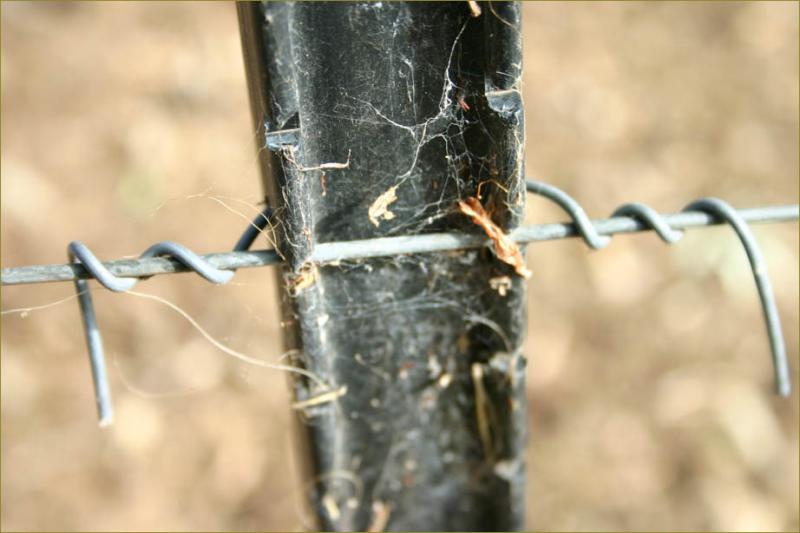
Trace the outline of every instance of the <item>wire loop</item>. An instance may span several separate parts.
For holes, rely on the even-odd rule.
[[[747,223],[739,213],[725,201],[714,198],[702,198],[688,204],[681,212],[705,212],[729,224],[736,232],[746,252],[759,295],[765,320],[771,350],[776,390],[779,395],[788,396],[791,392],[791,385],[784,341],[778,312],[766,264],[757,242]],[[579,234],[590,247],[597,249],[607,246],[610,241],[610,237],[601,236],[576,200],[563,191],[551,185],[532,180],[526,180],[527,191],[543,196],[558,204],[570,215]],[[638,219],[650,227],[668,244],[675,244],[682,236],[683,232],[673,229],[659,213],[649,206],[639,203],[628,203],[619,207],[613,212],[612,217],[627,216]]]
[[[100,426],[107,426],[113,422],[113,408],[107,373],[102,339],[97,322],[88,280],[77,278],[74,282],[77,292],[88,350]],[[140,255],[140,259],[159,256],[167,256],[172,257],[210,282],[216,284],[225,284],[234,276],[235,272],[216,268],[209,262],[181,244],[170,241],[162,241],[151,246]],[[139,280],[151,277],[133,278],[117,277],[107,269],[88,247],[79,241],[73,241],[68,246],[67,251],[70,263],[79,263],[104,287],[115,292],[125,292],[133,288]],[[267,206],[247,228],[234,247],[234,251],[247,251],[252,245],[259,233],[268,225],[272,212]]]
[[[556,203],[565,210],[569,214],[583,239],[592,249],[598,250],[607,246],[611,242],[611,237],[599,235],[585,211],[578,202],[565,192],[554,186],[545,183],[527,179],[526,184],[527,191],[547,198]]]
[[[669,244],[677,242],[683,235],[682,231],[672,229],[658,212],[649,206],[641,203],[628,203],[620,206],[612,213],[611,217],[620,216],[627,216],[638,219],[647,224],[648,227],[652,228],[663,241]]]
[[[755,238],[748,225],[736,211],[733,207],[726,202],[716,198],[702,198],[687,205],[682,211],[702,211],[718,217],[726,221],[736,232],[745,250],[758,291],[767,328],[772,355],[777,393],[782,396],[789,396],[791,392],[791,382],[780,320],[771,284],[769,279],[768,268]]]

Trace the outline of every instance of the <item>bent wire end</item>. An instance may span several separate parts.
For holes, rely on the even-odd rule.
[[[611,238],[607,236],[601,236],[597,231],[588,216],[578,202],[565,192],[558,188],[548,184],[530,179],[526,179],[526,188],[528,192],[545,197],[556,203],[569,214],[578,232],[587,245],[596,250],[606,247],[610,243]]]
[[[76,278],[74,282],[77,292],[85,336],[88,348],[99,421],[101,428],[110,425],[113,420],[113,409],[102,340],[95,313],[88,280]],[[234,275],[233,271],[218,269],[201,257],[182,245],[169,241],[155,243],[139,257],[171,256],[210,282],[217,284],[227,283]],[[67,251],[70,263],[80,263],[90,275],[106,288],[115,292],[124,292],[132,289],[138,279],[118,277],[109,271],[87,246],[79,241],[73,241],[68,246]],[[234,247],[234,251],[247,251],[257,236],[267,225],[272,215],[272,208],[266,207],[246,230]]]
[[[113,422],[113,411],[111,395],[107,375],[102,338],[98,327],[91,294],[88,281],[84,279],[75,279],[74,283],[78,297],[84,331],[88,349],[96,402],[98,413],[99,425],[104,428]],[[109,272],[90,250],[79,241],[73,241],[68,246],[68,255],[70,263],[81,263],[102,285],[111,290],[119,292],[128,290],[135,284],[135,280],[123,278],[118,278]]]
[[[785,397],[791,395],[791,381],[783,336],[778,312],[771,284],[768,275],[767,266],[757,242],[748,225],[738,212],[725,201],[715,198],[702,198],[687,205],[682,211],[701,211],[724,220],[735,230],[744,248],[748,258],[759,295],[767,328],[771,350],[774,370],[776,390],[778,394]]]
[[[109,426],[113,420],[113,412],[110,388],[108,381],[103,345],[94,309],[88,281],[77,277],[74,282],[78,296],[85,336],[88,348],[100,426]],[[234,275],[233,271],[221,270],[182,245],[169,241],[155,243],[139,257],[171,256],[193,271],[212,283],[219,284],[227,283]],[[80,263],[88,273],[106,288],[115,292],[124,292],[130,290],[139,280],[132,278],[118,277],[108,270],[96,256],[81,241],[73,241],[68,246],[67,250],[70,263]],[[237,244],[237,247],[249,248],[256,236],[267,224],[270,214],[268,207],[254,222],[255,230],[251,225]]]
[[[102,338],[97,323],[88,282],[84,280],[75,280],[75,285],[78,295],[85,336],[88,349],[98,415],[99,426],[104,427],[110,425],[113,420],[113,412],[111,396],[107,375]]]

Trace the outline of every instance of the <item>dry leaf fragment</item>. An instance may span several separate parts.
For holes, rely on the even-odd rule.
[[[368,210],[368,216],[371,223],[377,227],[380,223],[380,219],[389,220],[393,219],[395,215],[388,209],[388,206],[397,200],[396,191],[398,185],[395,185],[380,195],[371,205]]]
[[[516,274],[528,279],[531,275],[531,271],[526,267],[524,259],[518,246],[491,218],[477,198],[473,197],[469,197],[464,200],[457,203],[461,212],[471,218],[473,222],[481,227],[487,235],[494,242],[495,253],[498,259],[514,267]]]

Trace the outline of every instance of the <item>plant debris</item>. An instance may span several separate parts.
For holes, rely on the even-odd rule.
[[[483,370],[480,363],[473,363],[471,366],[471,375],[473,382],[475,397],[476,417],[479,434],[485,457],[489,463],[494,463],[495,452],[492,435],[492,419],[488,395],[483,383]]]
[[[346,394],[347,390],[347,386],[342,386],[334,390],[330,390],[304,400],[293,402],[291,407],[294,409],[303,409],[317,405],[319,405],[333,401]]]
[[[372,505],[372,510],[373,514],[371,522],[367,530],[369,532],[381,532],[385,531],[391,512],[391,504],[375,500]]]
[[[469,197],[464,200],[459,200],[458,205],[461,212],[471,218],[473,222],[481,227],[494,244],[495,253],[498,259],[514,267],[516,273],[525,278],[529,278],[532,273],[526,266],[519,247],[491,218],[489,214],[477,198],[473,197]]]
[[[396,191],[398,185],[391,187],[377,198],[370,206],[368,210],[369,221],[375,226],[378,227],[380,223],[380,219],[389,220],[393,219],[395,216],[388,208],[388,206],[397,200]]]
[[[291,296],[296,296],[303,290],[313,285],[317,278],[317,268],[311,263],[307,263],[302,267],[297,275],[290,277],[287,281],[287,287],[288,291]]]
[[[511,286],[511,278],[508,276],[497,276],[489,279],[489,284],[492,290],[496,290],[501,297],[505,297],[509,290]]]
[[[290,146],[283,149],[286,160],[293,164],[300,172],[305,172],[321,170],[348,169],[350,165],[350,161],[351,151],[348,151],[347,159],[344,163],[334,162],[328,162],[313,166],[307,167],[299,164],[296,160],[294,154],[295,148]]]

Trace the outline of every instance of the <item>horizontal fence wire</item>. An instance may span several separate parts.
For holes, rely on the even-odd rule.
[[[484,236],[476,234],[432,233],[409,236],[388,237],[340,242],[320,243],[315,246],[309,261],[320,264],[334,263],[338,261],[416,253],[426,253],[486,247],[491,241]],[[93,277],[80,263],[2,268],[1,285],[16,285],[89,279]],[[188,272],[193,270],[172,257],[145,257],[147,258],[116,260],[101,263],[116,277],[144,278],[156,275]],[[275,250],[241,251],[205,254],[199,256],[219,270],[235,270],[281,264],[282,260]],[[522,226],[509,233],[510,238],[519,244],[556,240],[583,236],[575,223],[550,223]],[[755,224],[785,222],[800,219],[800,205],[789,205],[751,208],[736,210],[744,221]],[[615,216],[610,218],[590,221],[597,233],[604,236],[653,230],[646,222],[629,216]],[[698,210],[662,215],[663,220],[671,229],[684,230],[722,224],[726,221]]]
[[[549,184],[530,179],[525,182],[527,191],[553,201],[570,215],[573,222],[522,226],[505,235],[490,219],[477,198],[468,198],[467,203],[459,202],[461,211],[484,229],[486,235],[446,233],[436,233],[316,244],[309,259],[312,264],[329,264],[347,260],[480,248],[493,245],[498,259],[513,265],[519,275],[529,275],[516,245],[575,237],[581,237],[591,249],[601,249],[609,244],[612,235],[653,230],[665,242],[672,244],[679,240],[683,230],[728,223],[737,233],[748,257],[761,301],[768,332],[778,395],[789,396],[791,389],[788,365],[778,313],[765,262],[753,235],[748,228],[748,223],[773,223],[800,219],[800,205],[790,205],[736,210],[721,199],[705,198],[690,203],[680,213],[661,215],[648,205],[630,202],[617,208],[610,218],[591,221],[579,203],[565,192]],[[160,274],[194,271],[212,283],[223,284],[230,280],[234,270],[280,264],[282,257],[274,250],[248,251],[256,238],[268,225],[273,215],[272,209],[268,206],[247,228],[231,252],[199,255],[177,243],[166,241],[154,244],[137,259],[102,262],[82,243],[74,240],[68,247],[69,264],[31,266],[2,269],[2,285],[13,285],[65,281],[74,281],[80,304],[91,364],[100,425],[109,425],[114,418],[106,373],[104,352],[87,281],[92,277],[109,290],[123,292],[132,288],[137,280]]]

